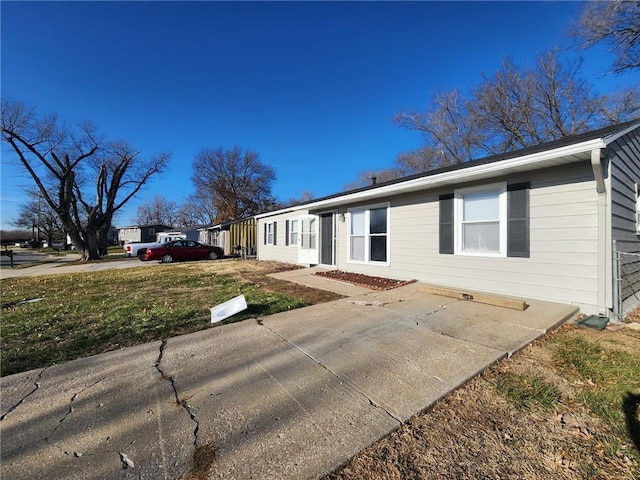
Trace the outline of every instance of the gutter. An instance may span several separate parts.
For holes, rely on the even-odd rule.
[[[596,190],[598,194],[598,243],[597,266],[597,293],[598,311],[600,316],[607,316],[606,298],[608,271],[607,273],[608,255],[609,251],[607,243],[607,232],[609,228],[607,210],[607,193],[602,164],[602,149],[598,148],[591,151],[591,163],[596,185]]]

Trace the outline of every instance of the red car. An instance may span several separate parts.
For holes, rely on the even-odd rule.
[[[156,247],[147,248],[145,255],[145,260],[160,260],[164,263],[170,263],[174,261],[187,260],[194,260],[207,259],[214,260],[223,256],[224,253],[221,247],[205,245],[191,240],[175,240]]]

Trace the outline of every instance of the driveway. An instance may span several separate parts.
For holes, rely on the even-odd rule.
[[[575,307],[532,301],[524,312],[421,293],[419,283],[383,292],[361,291],[341,300],[220,327],[2,378],[2,470],[7,479],[65,478],[70,479],[182,478],[191,471],[191,478],[240,479],[314,479],[335,469],[363,448],[381,438],[495,362],[506,357],[577,314]],[[344,285],[325,279],[321,285],[339,291]]]

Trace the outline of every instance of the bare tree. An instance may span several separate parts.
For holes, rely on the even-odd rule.
[[[160,224],[173,227],[177,225],[178,207],[176,202],[169,200],[161,195],[155,195],[154,197],[137,207],[136,211],[135,222],[139,224]]]
[[[613,63],[613,71],[619,74],[640,68],[640,2],[625,0],[600,0],[587,3],[582,15],[579,20],[571,29],[571,33],[582,42],[585,49],[601,42],[609,46],[610,50],[616,57]]]
[[[200,225],[209,225],[210,223],[205,221],[203,222],[199,220],[200,215],[198,215],[197,211],[193,209],[191,204],[188,202],[179,207],[176,216],[176,222],[177,226],[186,227],[190,227]]]
[[[107,237],[114,216],[142,187],[153,176],[163,169],[170,156],[164,153],[146,160],[140,159],[139,153],[125,142],[108,142],[97,136],[95,128],[87,123],[74,129],[58,121],[56,115],[37,117],[34,109],[22,103],[3,99],[1,111],[2,139],[10,145],[19,162],[32,178],[42,198],[58,216],[77,251],[85,261],[99,258],[102,253],[106,253]]]
[[[564,64],[560,62],[557,52],[553,51],[539,56],[535,69],[520,69],[508,57],[503,63],[502,69],[492,77],[485,77],[483,83],[473,91],[474,99],[469,102],[469,120],[476,130],[476,138],[482,140],[482,148],[489,154],[501,153],[554,140],[586,131],[604,122],[604,97],[599,97],[591,93],[590,85],[579,77],[581,61]]]
[[[197,191],[189,196],[187,200],[180,208],[178,212],[178,220],[179,224],[184,226],[203,225],[214,225],[218,216],[218,212],[214,203],[213,198],[203,191]]]
[[[249,150],[244,151],[237,146],[229,150],[218,148],[214,150],[204,149],[197,154],[193,162],[193,173],[192,180],[199,195],[210,199],[216,211],[215,222],[225,221],[244,218],[272,208],[276,203],[271,193],[271,185],[275,178],[275,172],[273,168],[263,163],[259,159],[258,154]]]
[[[619,92],[614,95],[597,95],[591,92],[591,86],[579,76],[581,62],[561,63],[557,50],[540,55],[534,69],[522,69],[506,58],[496,75],[485,77],[468,98],[464,98],[455,90],[437,95],[432,108],[425,112],[401,112],[394,118],[398,125],[422,132],[425,144],[421,149],[399,155],[392,171],[400,175],[419,173],[435,168],[464,162],[487,155],[502,153],[554,140],[609,124],[630,119],[640,111],[640,98],[637,91]]]
[[[469,100],[463,97],[456,89],[451,91],[437,94],[433,100],[433,107],[425,113],[417,112],[402,112],[393,117],[397,124],[403,127],[421,132],[426,141],[426,148],[412,154],[405,154],[400,160],[400,173],[412,165],[419,169],[427,169],[460,163],[468,160],[473,157],[480,141],[479,135],[469,115]]]
[[[633,118],[637,118],[640,114],[640,90],[636,89],[630,89],[612,93],[607,95],[603,98],[606,121],[609,124],[617,124]]]
[[[299,197],[293,197],[283,201],[279,202],[278,208],[284,208],[301,204],[312,201],[315,197],[313,193],[304,189]]]
[[[0,230],[0,237],[2,245],[6,245],[26,241],[32,239],[32,232],[31,228],[28,230]]]
[[[32,229],[32,240],[41,240],[45,238],[50,246],[55,241],[66,241],[64,229],[59,217],[56,213],[47,203],[43,201],[38,191],[30,190],[28,192],[26,202],[19,207],[18,216],[10,222],[13,225],[25,229]]]
[[[342,191],[347,191],[370,186],[374,184],[381,183],[403,176],[398,169],[394,168],[389,169],[371,170],[364,171],[359,173],[355,181],[345,185],[342,187]]]

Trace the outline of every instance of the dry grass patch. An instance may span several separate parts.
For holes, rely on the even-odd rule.
[[[510,359],[500,363],[359,454],[343,468],[329,475],[324,479],[468,479],[489,478],[512,479],[640,479],[640,333],[629,330],[603,331],[567,326],[524,349]]]
[[[210,328],[210,308],[241,294],[247,298],[248,308],[223,323],[258,317],[334,299],[340,296],[271,279],[267,274],[293,267],[276,262],[235,261],[191,262],[175,264],[80,273],[3,279],[0,283],[2,298],[2,335],[0,339],[2,376],[141,343]],[[23,303],[36,298],[41,301]]]

